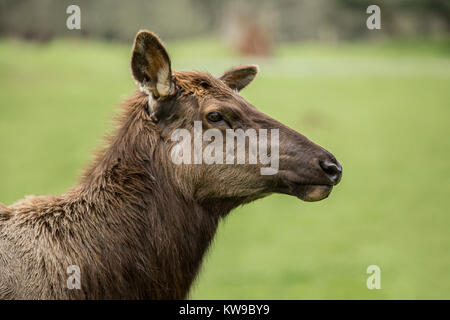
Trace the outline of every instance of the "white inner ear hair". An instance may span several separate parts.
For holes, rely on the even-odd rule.
[[[148,96],[148,104],[149,112],[150,114],[154,112],[154,108],[156,104],[156,101],[151,94],[147,94]]]
[[[156,104],[156,100],[154,99],[152,94],[150,92],[148,86],[147,87],[145,80],[143,83],[139,84],[140,91],[145,93],[148,97],[148,103],[149,113],[153,113],[155,104]]]
[[[136,81],[137,84],[139,85],[140,91],[145,93],[150,96],[151,95],[149,89],[149,85],[148,87],[147,81],[144,80],[140,83]]]

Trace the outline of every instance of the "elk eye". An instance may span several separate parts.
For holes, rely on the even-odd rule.
[[[212,122],[218,122],[222,120],[223,120],[223,116],[218,112],[211,112],[207,114],[207,119]]]

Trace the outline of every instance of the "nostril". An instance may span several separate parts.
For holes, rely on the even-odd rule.
[[[342,167],[337,163],[333,162],[329,160],[324,160],[326,161],[320,161],[320,165],[322,169],[326,174],[331,181],[335,184],[337,184],[340,180],[342,172]]]

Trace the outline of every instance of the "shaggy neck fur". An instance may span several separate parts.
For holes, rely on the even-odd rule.
[[[131,99],[126,106],[117,134],[110,139],[108,148],[98,155],[77,186],[61,197],[32,197],[17,203],[2,211],[0,222],[0,248],[13,248],[8,266],[14,265],[13,260],[23,269],[20,273],[11,270],[11,274],[20,274],[33,280],[25,282],[27,286],[10,289],[5,283],[11,282],[20,283],[22,279],[3,279],[3,289],[0,285],[0,294],[7,298],[80,298],[177,299],[186,298],[190,287],[199,269],[203,257],[215,233],[220,217],[240,203],[227,201],[228,205],[224,207],[222,202],[211,200],[199,203],[178,183],[166,161],[157,127],[149,127],[143,115],[148,98],[141,92]],[[66,270],[69,265],[78,265],[81,271],[81,290],[68,290],[66,286],[67,275]],[[35,265],[40,266],[37,273],[27,276],[27,270],[33,270]],[[14,235],[12,239],[5,239],[2,234]]]
[[[94,161],[94,165],[89,169],[82,180],[78,190],[80,200],[91,204],[96,212],[97,218],[104,215],[104,231],[97,233],[101,238],[114,239],[111,250],[111,268],[125,288],[118,286],[117,295],[123,297],[125,292],[136,298],[185,298],[201,264],[202,259],[215,233],[220,216],[226,213],[208,209],[191,198],[192,192],[183,189],[183,185],[179,183],[167,163],[168,158],[165,154],[158,128],[145,125],[143,113],[147,104],[145,95],[139,94],[129,101],[117,135],[112,138],[109,148]]]

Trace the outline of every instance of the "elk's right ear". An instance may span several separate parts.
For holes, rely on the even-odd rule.
[[[135,39],[133,49],[131,61],[131,68],[134,79],[140,84],[141,88],[153,96],[153,98],[165,97],[173,93],[175,87],[172,80],[171,64],[169,56],[164,46],[158,37],[154,34],[145,30],[143,30],[138,32]]]

